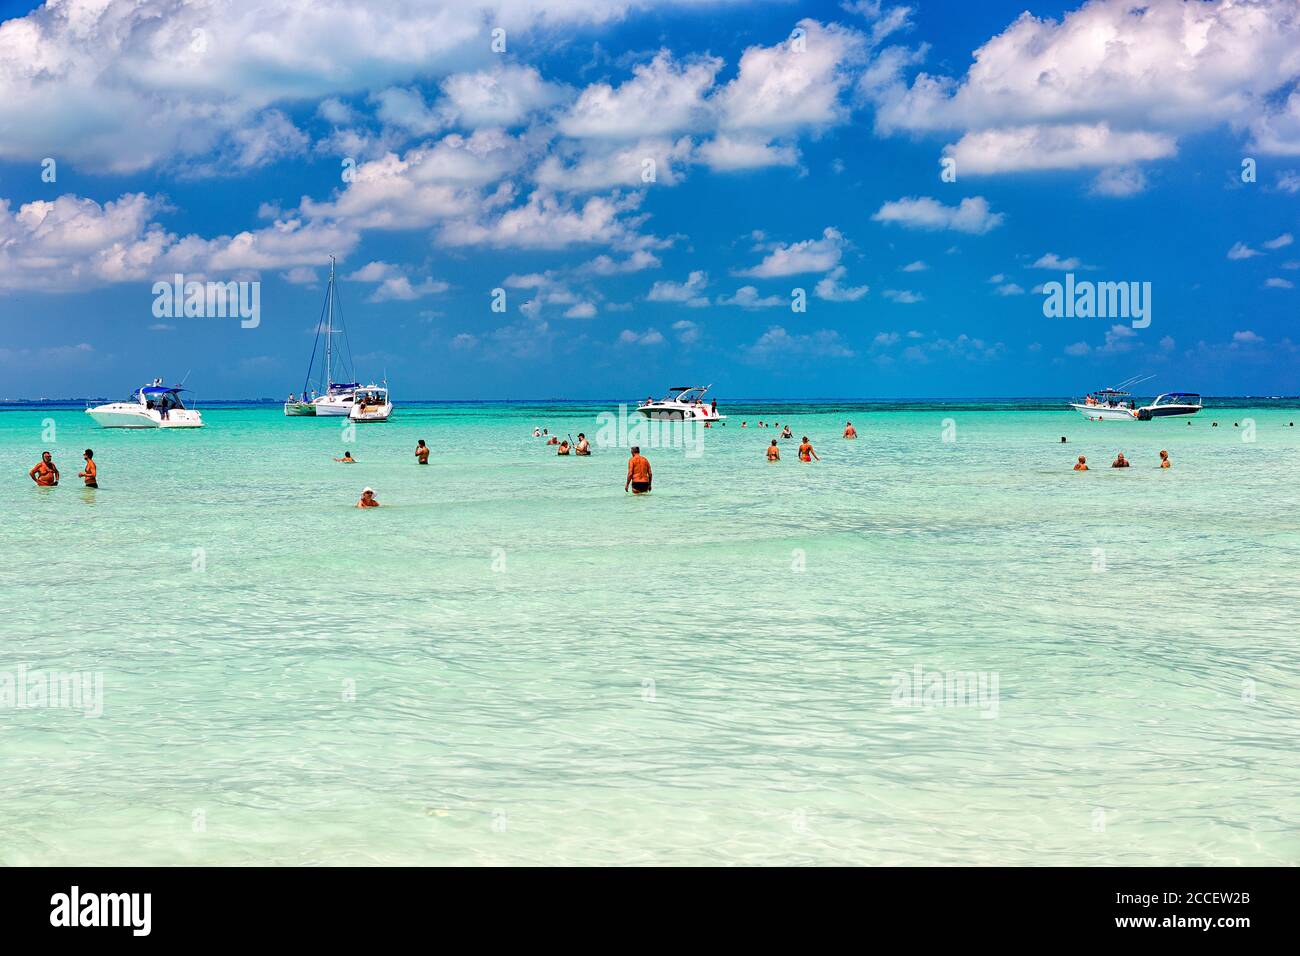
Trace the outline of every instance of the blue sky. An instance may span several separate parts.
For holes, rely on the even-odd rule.
[[[314,3],[202,4],[160,0],[149,17],[127,3],[75,0],[40,7],[0,2],[0,397],[124,394],[145,379],[185,376],[202,398],[280,396],[302,385],[330,253],[339,256],[340,287],[360,376],[387,376],[398,398],[633,398],[677,384],[712,382],[721,397],[899,397],[1075,394],[1143,372],[1155,387],[1219,394],[1297,394],[1300,172],[1300,14],[1295,3],[1030,3],[946,3],[458,2]],[[1151,325],[1135,329],[1128,318],[1044,318],[1041,287],[1070,271],[1081,281],[1151,283]],[[153,283],[180,273],[188,279],[260,281],[261,321],[155,317]],[[494,25],[505,28],[505,52],[491,50]],[[496,288],[505,289],[506,312],[490,309]],[[791,310],[793,290],[804,289],[806,310]],[[940,177],[945,156],[954,162],[955,182]]]

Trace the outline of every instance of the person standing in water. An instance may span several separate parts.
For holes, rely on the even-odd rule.
[[[363,490],[361,497],[357,503],[356,508],[364,508],[379,507],[380,504],[375,497],[374,490],[368,487]]]
[[[799,457],[801,461],[808,462],[815,460],[820,461],[820,459],[816,454],[807,436],[803,436],[801,444],[799,448]]]
[[[1171,468],[1171,462],[1167,450],[1162,450],[1159,452],[1160,462],[1160,468],[1165,469]]]
[[[628,464],[628,470],[625,485],[625,493],[630,488],[633,494],[638,495],[650,492],[652,488],[652,472],[650,464],[647,459],[640,454],[639,446],[633,446]]]
[[[767,449],[766,454],[767,461],[772,462],[780,461],[780,451],[778,443],[776,439],[773,439]]]
[[[37,486],[44,487],[52,487],[58,484],[60,476],[57,466],[53,463],[51,453],[47,451],[42,453],[42,458],[29,472],[29,476],[33,479]]]
[[[82,477],[87,488],[97,488],[97,466],[93,458],[93,450],[88,448],[84,450],[85,469],[78,473],[78,477]]]
[[[415,455],[419,465],[427,465],[430,451],[424,440],[419,440],[415,451]]]
[[[1078,471],[1085,471],[1089,470],[1088,466],[1086,463],[1086,457],[1081,454],[1078,458],[1073,470]]]
[[[855,439],[858,437],[855,429],[851,422],[847,420],[843,436],[846,439]]]
[[[577,444],[575,450],[575,454],[579,456],[590,456],[591,454],[589,443],[584,433],[579,433]]]
[[[1111,468],[1125,468],[1130,467],[1130,462],[1125,458],[1123,453],[1119,452],[1116,459],[1112,464]]]

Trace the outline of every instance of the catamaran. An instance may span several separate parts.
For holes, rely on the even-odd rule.
[[[637,411],[647,418],[654,420],[679,421],[702,421],[706,422],[721,421],[727,417],[718,414],[715,401],[711,403],[705,401],[705,394],[711,386],[671,387],[668,396],[658,400],[648,399],[638,406]]]
[[[361,387],[353,374],[350,349],[342,316],[342,308],[338,297],[335,272],[335,259],[331,255],[329,276],[326,295],[301,396],[290,395],[284,406],[284,415],[292,417],[350,417],[357,389]],[[313,373],[317,353],[324,339],[323,365],[320,370],[319,389],[313,387]],[[334,336],[343,336],[343,350],[337,349],[334,344]]]
[[[103,428],[197,428],[203,425],[201,414],[196,410],[186,408],[180,396],[183,386],[164,386],[161,379],[157,378],[151,383],[135,390],[127,401],[110,403],[87,408],[86,413]]]

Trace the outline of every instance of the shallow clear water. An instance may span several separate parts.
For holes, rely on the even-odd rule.
[[[597,433],[596,406],[401,406],[393,420],[343,437],[338,420],[284,420],[277,406],[208,408],[201,432],[106,432],[74,408],[0,411],[1,673],[71,671],[103,674],[101,717],[66,707],[0,706],[0,863],[470,863],[1255,864],[1300,862],[1300,542],[1299,409],[1216,409],[1187,421],[1094,424],[1056,408],[739,406],[695,448],[650,448],[656,490],[642,499],[623,494],[626,450],[600,447],[590,460],[557,458],[530,430]],[[898,674],[910,679],[920,674],[983,673],[983,697],[900,700]],[[813,437],[821,463],[762,461],[773,431],[751,427],[761,416]],[[24,475],[47,447],[66,476],[59,488],[38,491]],[[75,477],[83,447],[95,447],[102,488],[85,492]],[[363,485],[373,485],[384,508],[363,512],[352,507]],[[431,466],[414,464],[416,438],[433,446]],[[1135,462],[1127,472],[1105,468],[1117,449]],[[839,438],[846,417],[859,426],[860,441]],[[1158,449],[1171,451],[1173,470],[1155,469]],[[1078,453],[1098,470],[1072,473]],[[332,463],[346,446],[360,463]]]

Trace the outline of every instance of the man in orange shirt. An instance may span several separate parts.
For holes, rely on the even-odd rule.
[[[29,471],[29,475],[39,487],[52,487],[57,485],[60,477],[59,471],[52,461],[51,453],[47,451],[42,454],[42,459]]]
[[[625,486],[625,492],[631,488],[633,494],[643,494],[652,490],[652,472],[650,464],[647,459],[640,454],[639,446],[632,446]]]
[[[93,450],[88,448],[84,451],[85,469],[77,474],[83,478],[86,487],[93,488],[97,488],[97,466],[93,458]]]

